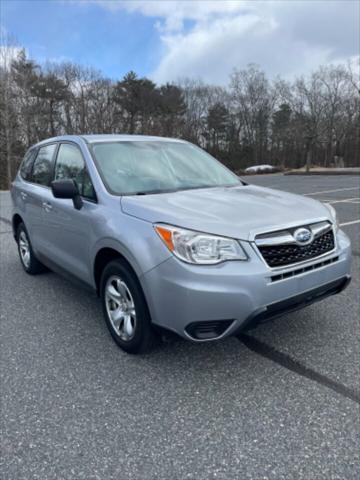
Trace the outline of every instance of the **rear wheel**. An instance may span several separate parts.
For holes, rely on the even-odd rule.
[[[151,350],[157,342],[158,338],[152,327],[150,316],[144,295],[138,280],[135,274],[125,261],[119,259],[110,262],[105,268],[102,274],[100,288],[103,311],[106,323],[113,338],[119,347],[129,353],[145,353]]]
[[[45,270],[44,266],[36,257],[33,251],[29,237],[28,233],[24,224],[20,223],[17,229],[17,236],[18,250],[21,263],[25,271],[29,274],[33,275],[41,272]]]

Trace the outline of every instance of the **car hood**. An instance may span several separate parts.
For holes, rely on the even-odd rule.
[[[330,213],[324,205],[317,201],[306,197],[272,189],[248,185],[247,186],[198,189],[167,193],[136,196],[124,196],[121,200],[122,209],[124,213],[154,223],[164,223],[178,226],[189,229],[246,240],[253,240],[256,234],[281,228],[308,224],[325,219],[330,219]]]

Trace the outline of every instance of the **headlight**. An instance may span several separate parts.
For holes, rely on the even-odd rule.
[[[334,207],[331,207],[333,206],[327,203],[324,203],[325,207],[326,206],[330,213],[333,223],[336,233],[339,228],[339,225],[337,215],[337,213]]]
[[[175,256],[184,261],[189,263],[206,265],[213,264],[217,264],[229,260],[247,260],[247,256],[238,241],[234,239],[219,236],[211,235],[167,225],[158,224],[154,226],[156,231],[167,247]]]

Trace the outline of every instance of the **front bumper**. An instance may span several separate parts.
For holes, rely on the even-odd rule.
[[[302,293],[259,309],[259,311],[253,313],[242,326],[241,330],[254,328],[260,324],[291,312],[298,310],[332,295],[340,293],[348,286],[351,280],[350,274],[346,276],[311,290]]]
[[[301,272],[294,275],[294,271],[299,269],[295,266],[273,270],[264,263],[256,249],[244,241],[242,245],[249,257],[247,262],[233,261],[214,266],[197,266],[184,263],[172,257],[145,274],[140,278],[154,324],[172,331],[185,338],[197,341],[214,340],[231,335],[262,321],[302,307],[342,290],[350,280],[351,248],[349,238],[340,230],[337,234],[337,247],[335,251],[323,258],[306,262]],[[281,279],[274,281],[281,274]]]

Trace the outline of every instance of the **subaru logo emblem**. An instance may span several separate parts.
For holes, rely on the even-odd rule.
[[[300,228],[296,230],[295,231],[293,235],[293,236],[297,244],[302,245],[306,245],[312,242],[313,238],[313,235],[310,229],[306,228]]]

